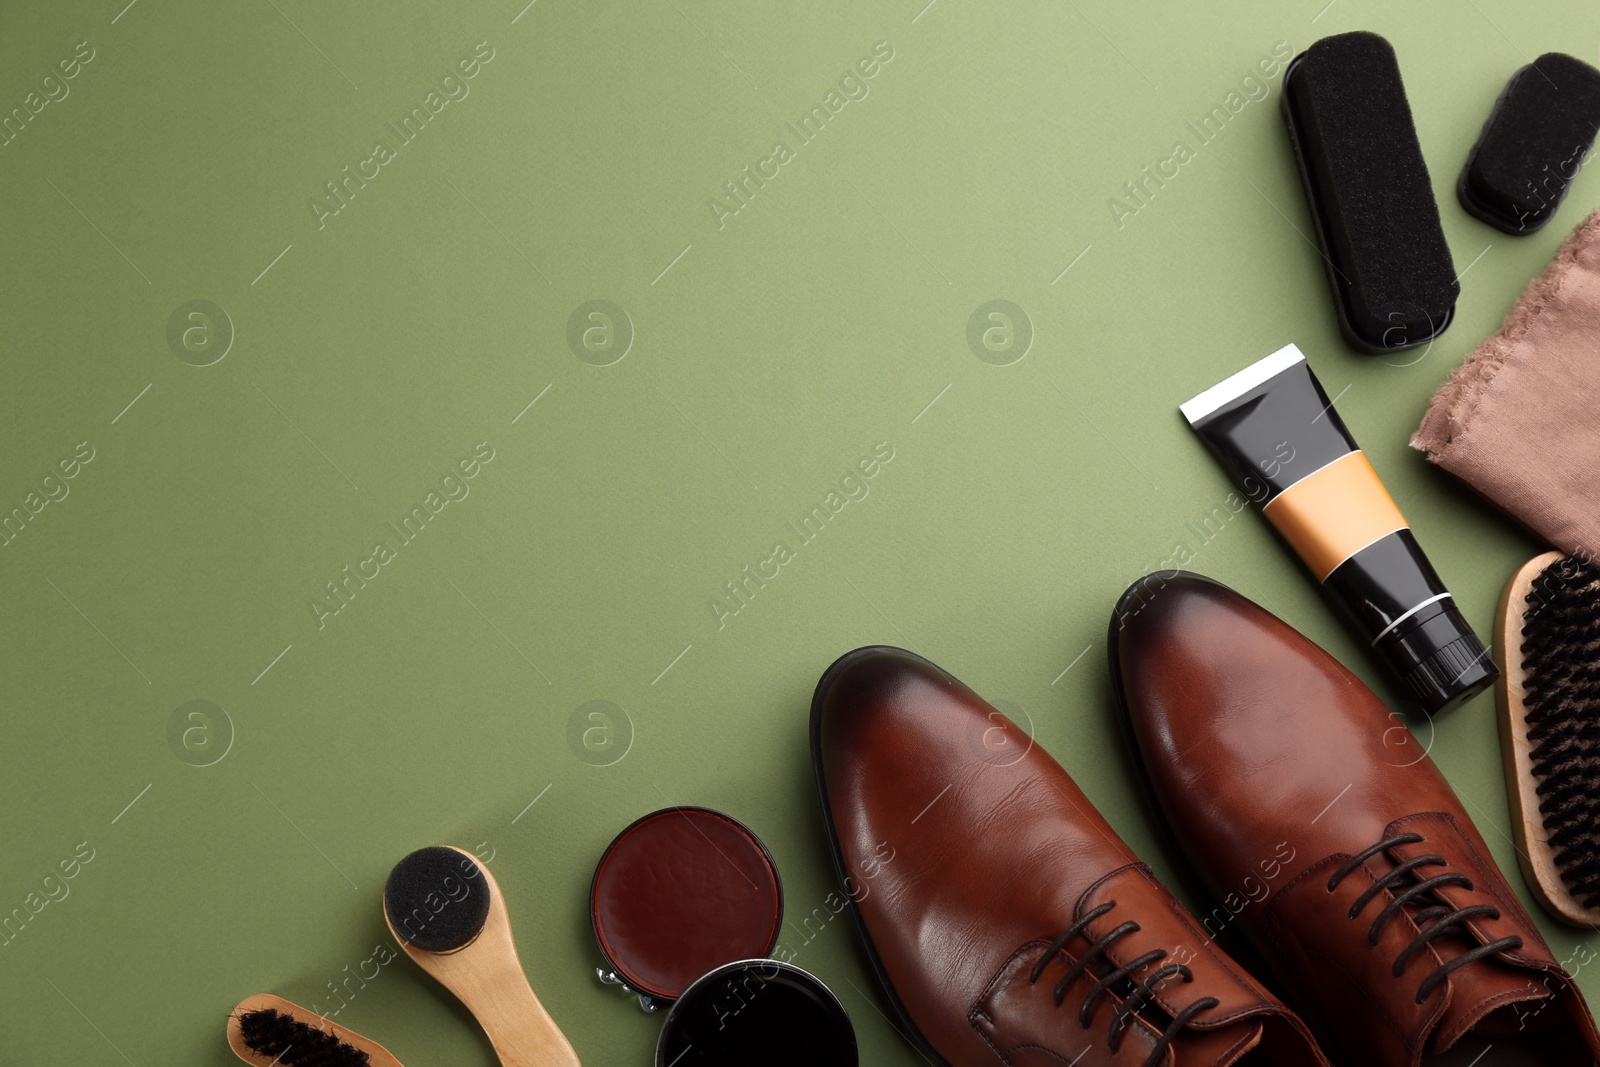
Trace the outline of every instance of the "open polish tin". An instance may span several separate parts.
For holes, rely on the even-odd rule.
[[[783,915],[783,891],[775,862],[758,837],[736,819],[704,807],[674,807],[646,814],[619,833],[600,858],[590,890],[590,917],[604,965],[597,970],[601,981],[635,992],[645,1011],[666,1011],[656,1057],[658,1067],[718,1067],[755,1062],[780,1065],[826,1063],[852,1067],[859,1062],[853,1028],[843,1006],[819,979],[790,963],[768,958],[776,945]]]

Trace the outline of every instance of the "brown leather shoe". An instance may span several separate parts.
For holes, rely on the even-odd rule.
[[[935,665],[900,648],[872,647],[854,650],[830,666],[818,685],[812,708],[812,747],[823,812],[839,873],[879,977],[923,1051],[938,1063],[955,1067],[1227,1067],[1301,1067],[1326,1063],[1303,1024],[1220,951],[1105,822],[1058,764],[1004,716]]]
[[[1117,605],[1111,628],[1112,667],[1145,768],[1177,839],[1221,903],[1204,924],[1214,934],[1235,920],[1283,974],[1324,1044],[1350,1064],[1389,1067],[1588,1067],[1600,1054],[1600,1039],[1580,992],[1544,942],[1449,785],[1400,720],[1333,658],[1281,620],[1240,595],[1201,576],[1169,572],[1136,582]]]

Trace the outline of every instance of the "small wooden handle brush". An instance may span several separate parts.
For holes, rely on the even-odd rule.
[[[400,861],[391,873],[384,891],[384,913],[392,934],[415,962],[458,997],[479,1021],[505,1067],[582,1067],[573,1049],[533,992],[518,958],[505,905],[495,878],[469,853],[452,847],[436,846],[415,851]]]
[[[258,1067],[404,1067],[401,1063],[381,1045],[292,1002],[270,994],[257,994],[240,1002],[228,1020],[227,1035],[230,1046],[239,1058]]]
[[[1588,560],[1552,551],[1532,559],[1515,573],[1501,596],[1494,644],[1500,675],[1497,685],[1501,747],[1518,858],[1531,894],[1550,915],[1568,924],[1588,928],[1600,927],[1600,569]]]

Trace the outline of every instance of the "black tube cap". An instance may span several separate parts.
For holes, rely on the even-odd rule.
[[[1429,714],[1451,710],[1490,686],[1500,674],[1488,651],[1450,599],[1424,609],[1379,641],[1376,651],[1393,673],[1404,681],[1411,697]]]

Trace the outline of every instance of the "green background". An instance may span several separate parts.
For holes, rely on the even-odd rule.
[[[782,941],[841,996],[873,1066],[922,1062],[893,1030],[847,923],[799,925],[833,891],[807,759],[805,713],[818,674],[843,650],[878,641],[914,647],[1023,720],[1160,873],[1178,874],[1142,811],[1114,732],[1102,634],[1124,584],[1188,548],[1192,566],[1264,601],[1389,696],[1393,691],[1257,515],[1243,514],[1208,542],[1194,530],[1231,489],[1176,413],[1177,403],[1289,341],[1301,345],[1473,622],[1486,634],[1500,585],[1540,545],[1405,445],[1433,389],[1487,332],[1600,192],[1589,172],[1546,232],[1511,239],[1466,216],[1452,190],[1460,164],[1511,71],[1547,49],[1595,61],[1600,13],[1579,0],[1432,2],[1033,3],[833,4],[476,0],[448,5],[116,1],[7,5],[0,15],[0,108],[9,113],[83,40],[95,56],[0,152],[6,343],[0,510],[15,508],[84,440],[95,456],[0,554],[5,741],[0,746],[0,914],[20,906],[82,841],[95,856],[0,954],[0,1061],[226,1064],[226,1012],[255,991],[331,1005],[326,988],[388,941],[378,908],[386,871],[407,850],[443,841],[483,851],[505,892],[529,979],[587,1064],[647,1064],[659,1022],[596,981],[584,903],[594,862],[615,831],[649,809],[690,802],[728,810],[762,835],[784,874],[790,918]],[[1278,110],[1279,77],[1119,228],[1108,203],[1273,52],[1362,27],[1395,43],[1463,287],[1456,324],[1431,349],[1388,362],[1357,356],[1339,339]],[[491,1048],[453,999],[402,957],[384,967],[338,1017],[412,1063],[491,1064]],[[1418,727],[1518,887],[1489,695]],[[742,611],[719,624],[711,602],[881,441],[895,457]],[[320,630],[312,601],[482,441],[496,458]],[[310,203],[482,41],[494,54],[468,86],[321,228]],[[881,41],[894,51],[866,87],[722,226],[708,203],[787,132]],[[621,361],[597,367],[568,348],[568,316],[590,299],[624,308],[635,337]],[[1034,337],[1021,361],[996,367],[968,349],[968,316],[994,298],[1022,307]],[[225,358],[197,368],[168,343],[168,317],[193,299],[214,301],[233,324]],[[220,706],[222,720],[169,744],[168,721],[192,699]],[[611,733],[569,742],[595,699],[615,703]],[[1583,939],[1544,923],[1560,958]]]

